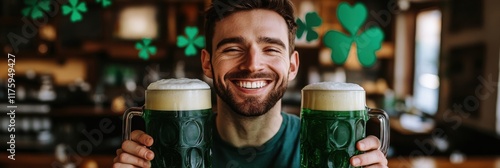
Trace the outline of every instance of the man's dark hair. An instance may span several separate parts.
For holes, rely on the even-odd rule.
[[[205,16],[205,34],[206,50],[212,55],[212,42],[215,30],[215,23],[228,16],[234,13],[241,11],[246,11],[254,9],[264,9],[273,11],[277,13],[284,18],[288,28],[289,50],[290,55],[294,50],[294,44],[297,26],[295,22],[294,15],[294,8],[292,3],[288,0],[214,0],[210,6],[206,11]]]

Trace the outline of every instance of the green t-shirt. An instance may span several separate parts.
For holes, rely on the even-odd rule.
[[[296,116],[282,112],[283,121],[279,130],[276,135],[263,145],[259,147],[251,147],[237,148],[229,144],[221,139],[216,128],[214,126],[213,147],[212,149],[213,167],[216,168],[270,168],[268,167],[277,168],[298,168],[300,163],[299,159],[300,157],[299,139],[300,127],[300,119]]]

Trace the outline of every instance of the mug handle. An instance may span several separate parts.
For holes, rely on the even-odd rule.
[[[123,128],[122,129],[123,141],[127,140],[131,140],[130,136],[131,132],[131,121],[134,116],[142,116],[143,114],[143,107],[131,107],[124,112],[123,117],[123,125],[122,123]]]
[[[387,156],[387,151],[389,146],[390,136],[390,126],[388,114],[383,110],[381,109],[372,109],[368,108],[368,114],[370,117],[371,118],[377,118],[380,122],[380,141],[381,143],[380,150],[385,154],[383,155]]]

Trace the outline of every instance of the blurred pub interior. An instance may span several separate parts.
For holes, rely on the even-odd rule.
[[[367,106],[386,109],[391,119],[391,143],[388,155],[390,167],[500,167],[500,111],[498,95],[500,44],[500,1],[496,0],[293,0],[298,18],[304,19],[307,12],[317,12],[323,21],[320,27],[314,28],[319,34],[319,38],[308,43],[304,37],[297,39],[296,48],[300,54],[300,68],[298,77],[289,84],[289,88],[283,99],[284,111],[299,115],[300,105],[300,89],[309,83],[324,81],[352,82],[360,84],[367,92]],[[65,166],[84,167],[110,167],[116,149],[120,147],[122,130],[121,117],[125,109],[134,106],[141,106],[144,102],[144,91],[148,84],[162,78],[196,78],[211,82],[202,73],[198,47],[194,56],[186,55],[185,48],[176,46],[178,36],[185,36],[185,27],[198,27],[199,35],[203,35],[203,12],[211,0],[113,0],[109,6],[104,7],[100,1],[84,0],[87,11],[82,13],[81,21],[72,22],[69,15],[63,15],[62,5],[69,5],[64,0],[51,0],[51,10],[42,12],[44,17],[36,19],[23,15],[21,11],[29,7],[29,0],[2,0],[0,4],[0,47],[3,57],[0,61],[3,68],[0,74],[0,111],[4,114],[0,118],[0,167],[61,167]],[[338,4],[345,1],[351,4],[361,2],[368,8],[368,16],[364,25],[381,27],[385,35],[381,49],[377,51],[377,62],[371,67],[361,66],[354,51],[344,65],[335,64],[330,57],[331,50],[323,44],[322,39],[328,30],[346,31],[338,21],[336,11]],[[15,54],[15,72],[16,98],[15,139],[16,161],[8,160],[9,120],[7,114],[7,53]],[[143,38],[150,38],[157,51],[147,59],[140,58],[136,46]],[[133,122],[140,129],[143,121],[137,117]],[[19,36],[16,46],[12,45],[12,34]],[[375,128],[369,130],[369,134],[379,134]]]

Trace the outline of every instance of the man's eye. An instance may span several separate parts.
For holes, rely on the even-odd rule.
[[[281,53],[281,51],[277,49],[269,48],[270,49],[265,49],[265,52],[277,53]]]
[[[242,51],[236,48],[227,48],[229,49],[225,49],[224,48],[223,53],[236,52],[240,52]]]

